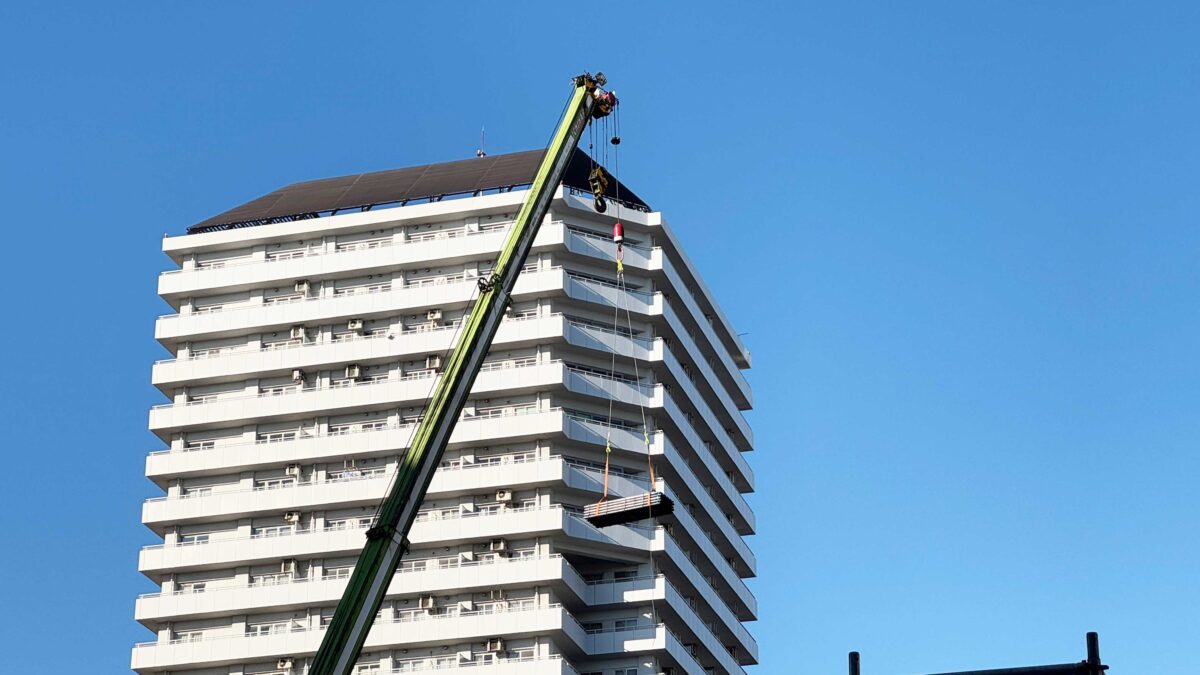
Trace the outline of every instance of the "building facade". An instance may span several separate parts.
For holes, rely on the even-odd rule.
[[[757,661],[757,645],[744,624],[755,619],[757,603],[743,580],[755,574],[755,558],[743,538],[754,532],[754,516],[743,496],[754,488],[746,457],[754,441],[742,412],[751,406],[747,353],[657,211],[623,207],[625,287],[616,284],[611,216],[594,213],[590,197],[561,186],[515,290],[514,298],[410,535],[411,549],[395,576],[357,666],[361,674],[468,668],[471,675],[619,675],[737,673]],[[147,457],[146,474],[163,492],[143,505],[142,522],[164,540],[140,551],[139,568],[159,589],[136,599],[136,619],[156,635],[133,649],[132,669],[142,674],[301,675],[315,652],[369,527],[482,274],[487,274],[526,192],[510,186],[504,191],[477,190],[463,198],[410,200],[404,205],[209,228],[162,241],[175,267],[159,277],[159,294],[175,311],[157,320],[156,337],[172,356],[153,365],[153,382],[170,401],[151,409],[149,427],[166,446]],[[613,447],[607,484],[610,496],[644,494],[651,481],[676,503],[673,516],[597,530],[579,516],[603,494],[606,442]]]

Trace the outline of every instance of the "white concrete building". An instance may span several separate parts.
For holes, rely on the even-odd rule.
[[[659,213],[626,205],[619,211],[625,230],[626,292],[614,285],[613,214],[595,214],[589,197],[561,187],[515,291],[514,299],[410,536],[412,548],[398,571],[358,664],[359,673],[386,673],[465,668],[472,675],[618,675],[738,673],[757,660],[757,645],[744,624],[756,616],[756,602],[743,580],[755,574],[755,558],[742,537],[754,533],[754,516],[744,498],[755,482],[745,456],[754,440],[741,411],[750,408],[747,353]],[[157,320],[156,337],[172,356],[153,365],[153,381],[169,401],[150,410],[149,428],[166,446],[147,457],[146,474],[163,492],[144,503],[142,521],[164,540],[140,551],[139,569],[161,589],[136,599],[136,619],[155,635],[133,649],[132,668],[139,673],[205,675],[303,674],[321,639],[373,516],[481,275],[487,271],[525,194],[520,180],[474,185],[459,199],[441,184],[436,194],[405,193],[407,202],[338,211],[306,207],[303,213],[237,221],[262,199],[162,243],[175,268],[160,275],[159,293],[173,311]],[[644,403],[657,486],[676,502],[675,514],[660,521],[595,529],[579,517],[583,506],[600,499],[605,438],[613,439],[610,490],[619,497],[644,492],[649,480],[638,401]],[[532,167],[541,152],[482,159]],[[630,307],[633,329],[613,323],[614,303]]]

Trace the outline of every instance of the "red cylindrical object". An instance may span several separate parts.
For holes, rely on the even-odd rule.
[[[614,242],[619,243],[623,242],[623,226],[618,220],[613,227],[613,238]]]

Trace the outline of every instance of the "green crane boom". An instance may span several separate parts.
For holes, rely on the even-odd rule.
[[[590,118],[609,114],[617,99],[599,88],[606,84],[602,74],[575,77],[574,90],[564,115],[552,139],[492,273],[487,279],[480,279],[480,291],[405,455],[401,458],[391,490],[380,507],[376,524],[366,533],[367,540],[309,670],[309,675],[350,675],[407,545],[407,537],[436,469],[506,309],[518,277],[574,150]]]

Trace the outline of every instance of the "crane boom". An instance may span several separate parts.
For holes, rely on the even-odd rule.
[[[479,282],[480,290],[406,453],[401,457],[391,489],[380,507],[377,520],[370,530],[347,586],[308,671],[309,675],[350,675],[398,565],[407,548],[407,536],[504,314],[518,277],[576,145],[591,117],[607,115],[615,103],[615,97],[599,89],[606,83],[603,74],[585,74],[574,78],[574,90],[562,119],[550,143],[491,275]]]

